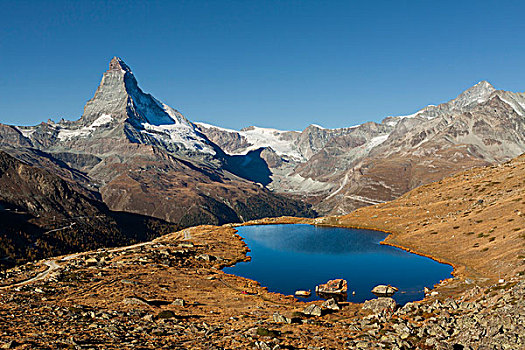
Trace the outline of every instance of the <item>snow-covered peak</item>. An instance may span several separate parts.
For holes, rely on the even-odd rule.
[[[178,112],[174,109],[159,101],[149,94],[143,92],[139,86],[129,67],[118,57],[114,57],[109,64],[109,69],[105,72],[94,97],[86,104],[82,118],[84,126],[91,125],[95,118],[105,114],[112,115],[114,119],[120,122],[127,122],[139,128],[141,124],[147,124],[156,126],[178,124],[191,127],[191,123]]]
[[[83,126],[88,126],[97,118],[103,114],[112,115],[117,122],[127,122],[139,128],[141,123],[145,123],[153,125],[176,124],[190,124],[180,113],[157,100],[149,94],[143,92],[139,86],[135,77],[132,73],[130,68],[118,57],[114,57],[109,64],[109,69],[105,72],[94,96],[85,106],[83,115],[81,119]]]
[[[311,124],[308,126],[323,130],[324,128],[325,130],[325,128],[319,125],[315,124]]]
[[[454,99],[450,101],[437,106],[433,105],[429,105],[410,115],[390,116],[384,119],[382,122],[390,126],[394,126],[402,120],[404,119],[423,118],[428,120],[445,115],[450,115],[459,114],[464,112],[476,105],[486,102],[494,91],[497,91],[488,81],[483,80],[463,92]]]
[[[475,103],[482,103],[488,100],[489,96],[496,90],[488,81],[483,80],[461,93],[457,98],[452,101],[455,105],[460,106],[466,106]]]
[[[489,82],[485,80],[482,80],[473,86],[471,89],[481,89],[494,91],[495,89],[493,85]]]
[[[59,123],[56,128],[60,141],[73,140],[80,138],[105,137],[110,134],[114,137],[118,135],[133,142],[151,144],[164,147],[168,150],[188,154],[215,154],[214,148],[205,137],[196,130],[194,125],[176,110],[154,98],[153,96],[142,91],[130,68],[118,57],[113,57],[109,64],[109,69],[105,72],[93,98],[86,104],[83,114],[79,121]]]
[[[120,57],[114,56],[116,57],[113,57],[109,64],[109,70],[111,71],[118,70],[124,72],[126,72],[132,74],[132,72],[130,68],[124,62]]]

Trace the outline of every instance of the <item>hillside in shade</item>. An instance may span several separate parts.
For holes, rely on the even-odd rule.
[[[161,220],[134,214],[110,211],[105,204],[78,191],[71,184],[46,170],[34,167],[18,160],[0,151],[0,234],[0,265],[7,266],[17,263],[51,256],[103,247],[123,245],[148,240],[178,228],[178,226]]]

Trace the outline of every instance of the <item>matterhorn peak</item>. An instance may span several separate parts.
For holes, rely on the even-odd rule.
[[[109,63],[109,69],[105,72],[93,98],[87,102],[82,116],[79,123],[83,131],[83,135],[90,135],[96,132],[111,132],[109,127],[116,130],[112,137],[124,129],[126,137],[134,142],[150,144],[161,145],[170,150],[177,150],[181,152],[214,154],[215,152],[206,139],[196,132],[192,123],[176,110],[156,99],[151,95],[143,91],[138,85],[137,81],[130,68],[121,58],[114,56]]]
[[[131,70],[120,57],[115,56],[115,57],[112,58],[109,64],[109,70],[111,71],[118,70],[132,74],[132,72]]]

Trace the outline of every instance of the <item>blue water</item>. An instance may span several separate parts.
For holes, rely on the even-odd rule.
[[[232,267],[224,268],[225,272],[252,279],[258,281],[270,291],[292,296],[296,290],[312,290],[312,297],[298,299],[308,301],[322,299],[315,294],[315,286],[334,278],[345,278],[348,282],[348,301],[359,302],[376,297],[370,290],[378,284],[389,284],[400,289],[393,297],[399,304],[422,299],[424,295],[423,288],[432,286],[441,280],[451,277],[452,267],[418,255],[412,254],[397,248],[379,244],[387,236],[383,232],[355,229],[317,227],[311,225],[296,224],[292,225],[263,225],[237,227],[238,233],[244,240],[250,249],[251,261],[239,263]]]

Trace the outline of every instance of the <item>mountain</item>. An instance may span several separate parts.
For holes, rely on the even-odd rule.
[[[108,153],[115,144],[124,143],[130,143],[156,146],[160,149],[168,151],[175,154],[206,159],[216,154],[214,147],[205,137],[197,132],[192,124],[177,111],[157,100],[149,94],[144,93],[140,88],[130,68],[119,58],[115,57],[110,62],[109,69],[105,72],[93,98],[87,102],[84,108],[84,113],[78,121],[68,121],[62,120],[58,123],[51,122],[43,123],[35,127],[18,127],[19,132],[26,138],[21,141],[37,148],[51,150],[55,152],[62,149],[67,151],[72,147],[85,153],[100,154]]]
[[[123,245],[147,240],[178,228],[178,226],[159,220],[134,214],[111,212],[105,204],[80,192],[66,181],[46,170],[34,167],[16,159],[4,152],[0,151],[0,223],[0,250],[2,258],[0,266],[57,255],[109,246]]]
[[[59,176],[78,191],[93,199],[103,201],[110,209],[151,216],[183,226],[237,222],[269,216],[291,215],[298,216],[313,216],[317,214],[345,214],[359,207],[391,200],[416,187],[468,168],[505,161],[525,152],[525,95],[496,89],[484,80],[450,101],[436,106],[428,106],[411,115],[388,117],[379,123],[371,122],[344,128],[328,129],[312,124],[302,131],[285,131],[251,126],[238,131],[190,121],[177,111],[146,93],[140,88],[132,71],[120,58],[114,57],[111,61],[93,98],[86,103],[82,117],[75,121],[44,122],[32,127],[0,125],[0,148],[22,161],[46,169]]]
[[[315,215],[308,205],[287,196],[276,194],[263,186],[269,182],[269,168],[256,151],[247,155],[233,156],[227,154],[198,130],[195,125],[175,110],[141,90],[131,69],[119,58],[115,57],[111,61],[92,99],[86,103],[82,117],[75,121],[44,122],[36,126],[28,127],[0,125],[0,148],[12,155],[33,165],[49,170],[93,198],[102,200],[111,210],[120,211],[155,217],[184,227],[200,224],[219,224],[242,221],[269,216],[287,215],[310,216]]]
[[[460,94],[457,98],[437,106],[428,106],[411,115],[385,118],[381,123],[370,122],[348,128],[326,129],[316,125],[311,125],[301,132],[276,130],[252,127],[237,131],[197,123],[201,132],[229,153],[243,155],[246,151],[262,148],[261,156],[266,160],[272,173],[268,187],[279,193],[293,193],[313,204],[315,210],[322,214],[346,214],[359,207],[391,200],[420,185],[435,181],[461,170],[477,166],[502,162],[517,156],[525,151],[525,94],[496,90],[489,82],[483,81]]]

